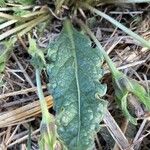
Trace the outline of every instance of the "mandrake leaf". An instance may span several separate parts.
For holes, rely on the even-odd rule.
[[[58,39],[50,44],[47,56],[48,61],[51,62],[47,67],[47,71],[49,76],[49,81],[50,85],[49,88],[54,98],[54,107],[56,111],[56,119],[57,131],[60,138],[64,143],[65,146],[70,150],[91,150],[94,146],[94,136],[99,129],[99,124],[103,117],[106,110],[106,102],[100,99],[96,95],[104,96],[107,87],[99,83],[99,80],[103,75],[101,68],[100,69],[102,62],[103,58],[101,54],[97,48],[91,48],[91,43],[89,39],[84,35],[75,30],[68,20],[64,22],[64,27]]]

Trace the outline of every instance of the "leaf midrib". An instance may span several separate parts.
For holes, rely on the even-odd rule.
[[[77,147],[79,147],[80,136],[81,120],[81,107],[80,103],[81,99],[80,87],[78,73],[78,64],[77,60],[76,49],[74,41],[72,26],[70,22],[68,21],[66,21],[65,26],[66,29],[68,33],[71,44],[71,46],[75,62],[75,75],[77,90],[78,106],[78,130],[77,143]]]

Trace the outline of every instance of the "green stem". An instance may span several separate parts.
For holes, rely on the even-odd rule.
[[[36,69],[36,81],[37,85],[38,95],[40,103],[42,114],[42,119],[47,119],[45,120],[49,119],[49,115],[50,116],[48,111],[47,104],[45,100],[44,94],[43,94],[41,82],[40,73],[41,71],[38,69]]]
[[[107,62],[112,74],[115,76],[119,76],[120,74],[120,73],[116,67],[115,66],[113,62],[109,57],[106,52],[103,48],[100,43],[90,29],[80,20],[76,19],[76,20],[80,25],[89,35],[95,43],[102,53],[104,57]]]
[[[132,37],[138,41],[144,46],[150,48],[150,42],[146,40],[129,29],[114,19],[106,14],[98,10],[91,6],[86,3],[81,3],[81,6],[85,8],[90,10],[91,12],[95,13],[100,16],[104,18],[119,28]]]

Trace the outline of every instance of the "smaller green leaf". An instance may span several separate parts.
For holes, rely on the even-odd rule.
[[[132,85],[128,90],[132,93],[138,98],[140,102],[144,104],[147,108],[149,111],[150,109],[150,96],[146,91],[143,86],[142,87],[139,83],[138,85],[138,82],[132,79],[130,79],[130,85]]]
[[[46,63],[45,59],[44,54],[41,49],[39,49],[34,38],[33,40],[30,35],[28,36],[29,42],[29,47],[28,52],[32,57],[32,61],[31,59],[32,64],[34,67],[42,70],[44,67]]]
[[[38,95],[40,103],[41,110],[42,114],[42,119],[40,127],[41,137],[41,142],[39,142],[41,148],[39,149],[44,150],[54,150],[56,145],[56,135],[57,135],[55,124],[55,120],[53,116],[53,115],[50,114],[47,107],[47,103],[46,103],[44,95],[42,89],[40,74],[41,72],[37,67],[36,70],[36,79]]]
[[[122,73],[120,72],[121,73],[117,75],[119,76],[113,76],[113,83],[115,91],[115,96],[116,94],[117,101],[121,107],[121,108],[123,111],[124,115],[128,118],[131,123],[136,124],[137,124],[136,119],[130,115],[130,114],[127,108],[127,102],[128,94],[130,93],[134,96],[138,98],[138,100],[142,103],[150,110],[150,97],[144,88],[145,87],[143,87],[139,84],[138,83],[136,80],[131,79],[127,77]]]
[[[40,132],[41,132],[39,144],[40,146],[40,150],[54,150],[56,145],[57,140],[56,139],[57,131],[56,133],[56,128],[54,123],[54,119],[52,122],[52,118],[48,118],[50,119],[45,122],[46,121],[42,120],[40,128]]]
[[[113,77],[113,85],[115,90],[115,94],[117,102],[121,108],[121,109],[123,112],[123,113],[130,122],[136,125],[137,123],[136,119],[132,116],[131,115],[129,112],[129,110],[127,108],[127,100],[129,92],[128,92],[127,88],[123,85],[123,80],[125,80],[121,77],[124,76],[120,71],[120,77],[118,74],[118,77]]]
[[[122,97],[121,102],[121,107],[124,114],[129,121],[133,124],[137,125],[137,120],[132,116],[130,114],[127,108],[127,102],[128,92]]]
[[[55,120],[53,116],[49,113],[45,99],[42,89],[40,74],[41,74],[41,70],[45,67],[46,63],[45,60],[44,55],[41,49],[39,49],[37,45],[35,40],[30,37],[32,36],[28,35],[29,45],[28,52],[32,57],[32,64],[35,68],[36,72],[36,80],[38,95],[39,98],[42,115],[42,119],[41,123],[40,128],[41,135],[39,144],[40,148],[40,150],[54,150],[56,145],[56,136],[57,134],[55,124]]]

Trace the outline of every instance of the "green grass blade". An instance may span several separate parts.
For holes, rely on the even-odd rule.
[[[95,13],[100,16],[104,18],[119,28],[124,31],[124,32],[132,37],[138,41],[143,45],[141,46],[148,47],[150,50],[150,42],[146,40],[140,36],[129,29],[119,22],[106,14],[100,11],[89,5],[85,3],[82,3],[81,5],[86,8],[90,10],[91,12]]]

